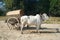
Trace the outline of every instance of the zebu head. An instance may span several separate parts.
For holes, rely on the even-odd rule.
[[[40,16],[42,16],[42,20],[48,20],[49,18],[47,14],[45,13],[44,13]]]

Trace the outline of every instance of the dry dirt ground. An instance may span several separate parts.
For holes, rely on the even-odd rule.
[[[42,24],[42,29],[38,30],[41,32],[39,33],[34,32],[37,31],[35,29],[33,30],[34,29],[30,30],[28,29],[24,30],[24,34],[22,34],[21,35],[20,30],[15,30],[17,29],[11,30],[10,31],[6,23],[3,22],[5,21],[0,21],[0,40],[60,40],[60,32],[56,30],[60,29],[60,24]]]

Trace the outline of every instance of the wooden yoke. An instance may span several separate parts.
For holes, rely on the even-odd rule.
[[[22,8],[19,13],[18,17],[19,23],[20,21],[20,17],[24,15],[24,12]]]
[[[20,15],[21,16],[23,16],[24,12],[23,8],[22,10],[21,8]]]

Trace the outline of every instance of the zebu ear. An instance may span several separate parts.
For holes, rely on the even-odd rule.
[[[45,13],[41,14],[44,15],[48,15]]]
[[[41,15],[41,13],[38,14]]]
[[[48,20],[49,18],[47,14],[45,13],[42,14],[42,19],[44,20]]]

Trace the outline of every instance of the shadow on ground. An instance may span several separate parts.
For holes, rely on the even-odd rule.
[[[60,33],[59,28],[40,28],[39,31],[39,33]],[[24,27],[23,30],[24,31],[26,32],[27,29],[30,33],[38,33],[36,31],[36,27],[28,27],[30,28]],[[20,31],[20,28],[14,28],[16,29]],[[34,31],[32,31],[32,30],[33,30]],[[30,32],[30,31],[31,31],[31,32]]]

